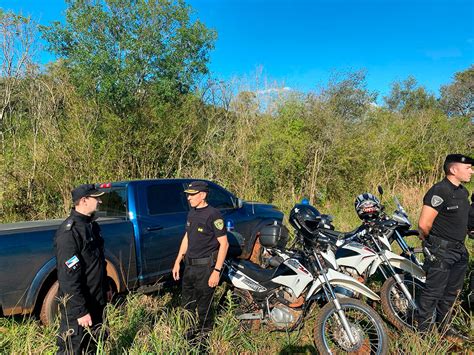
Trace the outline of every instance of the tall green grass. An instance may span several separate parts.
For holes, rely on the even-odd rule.
[[[101,334],[97,335],[98,347],[97,354],[118,354],[129,353],[134,354],[153,353],[180,354],[184,353],[197,354],[207,351],[212,354],[245,353],[249,354],[260,353],[278,354],[295,353],[311,354],[316,352],[313,342],[313,328],[316,311],[310,315],[301,328],[293,332],[270,332],[263,325],[259,329],[243,330],[235,317],[229,294],[225,293],[224,286],[219,286],[216,291],[213,305],[216,311],[215,327],[208,337],[188,342],[183,335],[195,325],[195,316],[179,307],[179,297],[176,291],[170,290],[156,295],[128,294],[122,303],[107,306],[107,314]],[[36,319],[20,318],[0,318],[0,353],[25,354],[50,354],[56,351],[56,332],[58,328],[58,322],[48,327],[41,326]],[[452,344],[437,333],[423,338],[412,332],[398,332],[390,328],[391,339],[390,350],[391,354],[443,354],[453,352],[468,354],[474,350],[472,343],[467,342],[460,347]],[[455,322],[457,327],[474,336],[470,316],[457,307]]]

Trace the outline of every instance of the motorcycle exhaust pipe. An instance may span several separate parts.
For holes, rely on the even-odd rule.
[[[236,317],[239,320],[262,320],[263,318],[263,317],[262,313],[244,313],[246,314],[242,314]]]

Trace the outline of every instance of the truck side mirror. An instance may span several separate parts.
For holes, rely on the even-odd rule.
[[[240,209],[241,208],[243,207],[243,200],[239,198],[238,198],[236,202],[236,208]]]

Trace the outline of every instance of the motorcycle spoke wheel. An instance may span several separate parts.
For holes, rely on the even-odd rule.
[[[253,302],[252,297],[249,292],[244,290],[235,289],[231,291],[230,300],[228,305],[231,309],[236,317],[248,313],[254,313],[258,311],[257,305]],[[240,320],[241,328],[245,331],[253,330],[257,330],[260,326],[261,320]]]
[[[393,324],[398,330],[407,329],[415,329],[415,310],[403,292],[401,288],[393,277],[391,277],[385,281],[381,289],[381,303],[384,314],[386,315],[391,324]],[[424,285],[419,280],[399,275],[407,288],[413,300],[414,300],[417,305]]]
[[[343,327],[336,309],[332,303],[328,303],[320,310],[316,319],[316,323],[314,335],[316,346],[321,354],[379,354],[386,353],[388,349],[388,339],[383,322],[379,315],[371,308],[365,304],[355,299],[339,299],[340,303],[350,327],[352,334],[356,341],[355,344],[351,343]]]

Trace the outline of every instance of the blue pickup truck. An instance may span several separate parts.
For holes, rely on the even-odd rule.
[[[131,290],[152,291],[170,274],[184,232],[185,222],[189,207],[184,191],[191,179],[155,179],[96,184],[104,193],[98,219],[105,242],[108,276],[111,287],[119,293]],[[53,247],[53,237],[62,220],[48,220],[44,221],[23,222],[0,225],[0,310],[3,315],[26,314],[38,314],[43,323],[49,323],[55,315],[57,310],[56,296],[58,288]],[[247,259],[255,253],[256,241],[260,228],[276,222],[281,223],[284,214],[271,205],[243,201],[219,185],[208,181],[210,189],[208,196],[208,203],[220,210],[228,226],[228,235],[231,255]]]

